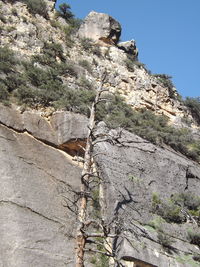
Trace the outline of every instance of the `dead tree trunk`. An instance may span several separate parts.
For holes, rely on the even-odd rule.
[[[77,229],[76,238],[76,267],[84,267],[84,254],[87,237],[85,233],[85,229],[87,222],[87,206],[89,194],[90,192],[89,183],[92,176],[92,155],[93,143],[92,145],[93,139],[92,141],[93,132],[95,125],[95,121],[96,107],[100,100],[101,94],[104,90],[102,90],[103,84],[104,79],[102,79],[102,82],[99,88],[98,88],[96,96],[91,108],[90,113],[90,115],[88,127],[88,132],[85,151],[84,162],[81,178],[81,196],[79,210],[78,220],[79,220]]]

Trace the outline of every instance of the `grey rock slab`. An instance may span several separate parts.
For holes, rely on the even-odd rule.
[[[9,267],[56,266],[60,267],[67,266],[73,266],[73,257],[74,241],[70,238],[73,234],[76,221],[74,214],[67,209],[66,204],[67,199],[73,200],[74,195],[73,190],[78,190],[81,171],[64,153],[35,139],[27,133],[18,133],[4,126],[0,126],[0,180],[1,184],[0,191],[0,248],[0,266],[5,267]]]
[[[0,104],[0,123],[1,123],[17,130],[22,131],[24,130],[24,125],[22,117],[20,113],[20,112],[15,109],[9,107],[3,106],[5,105]]]
[[[107,142],[100,138],[101,129],[96,131],[101,141],[96,143],[94,151],[99,154],[95,157],[99,173],[103,180],[102,187],[102,199],[101,203],[105,222],[115,225],[120,224],[122,231],[130,231],[133,240],[140,240],[144,232],[137,234],[132,221],[136,221],[143,225],[148,224],[153,215],[152,212],[152,200],[153,194],[157,194],[160,199],[165,200],[169,199],[172,194],[187,192],[198,196],[200,191],[200,183],[199,179],[200,169],[199,165],[176,152],[167,148],[163,148],[156,146],[145,140],[129,132],[120,129],[118,130],[111,130],[108,134]],[[153,244],[147,245],[147,251],[143,253],[132,246],[128,246],[122,236],[122,242],[119,242],[118,255],[122,258],[130,259],[132,257],[145,262],[154,266],[187,266],[187,265],[176,263],[175,258],[179,256],[178,254],[171,256],[167,252],[165,256],[161,250],[153,252],[157,245]],[[185,238],[184,230],[182,235],[182,227],[179,232],[178,224],[175,228],[172,224],[168,224],[163,230],[170,235],[185,240],[184,242],[174,239],[173,247],[180,252],[195,251],[195,246],[192,247]],[[190,224],[186,224],[185,229],[187,230]],[[141,247],[142,240],[138,243]],[[157,240],[157,233],[154,239]]]
[[[27,131],[32,135],[37,138],[41,140],[43,140],[56,145],[57,143],[57,138],[55,130],[54,130],[49,122],[44,118],[38,114],[35,114],[37,113],[27,111],[23,113],[24,126]]]
[[[24,132],[26,131],[36,138],[48,143],[55,145],[55,146],[63,144],[72,140],[80,139],[84,139],[87,137],[88,125],[88,120],[86,116],[69,112],[62,111],[58,111],[53,114],[49,120],[41,115],[41,112],[34,110],[26,111],[22,113],[15,107],[10,108],[0,104],[0,123],[20,132]]]
[[[63,144],[71,140],[76,139],[84,139],[87,137],[88,127],[88,119],[84,116],[79,114],[75,114],[70,112],[60,112],[58,111],[53,114],[50,122],[54,130],[56,131],[57,135],[58,144]]]

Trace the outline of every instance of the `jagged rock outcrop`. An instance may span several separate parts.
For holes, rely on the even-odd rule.
[[[182,118],[188,118],[192,120],[191,114],[188,111],[176,98],[176,91],[174,87],[172,91],[155,77],[148,73],[144,67],[134,60],[127,62],[127,55],[132,47],[134,47],[132,51],[137,55],[137,48],[129,41],[122,44],[123,50],[115,45],[119,38],[121,32],[121,28],[120,24],[108,15],[92,11],[84,21],[80,29],[78,34],[81,38],[87,37],[96,40],[103,38],[98,46],[100,52],[99,55],[84,51],[80,43],[80,38],[73,38],[73,47],[66,42],[66,37],[64,29],[60,23],[58,18],[54,16],[54,12],[50,12],[51,14],[48,19],[37,14],[34,16],[29,13],[26,5],[19,1],[12,3],[0,1],[1,5],[1,12],[4,19],[0,20],[0,26],[1,34],[0,45],[10,47],[16,54],[17,58],[22,59],[30,60],[31,56],[37,55],[41,55],[46,44],[61,44],[63,51],[63,56],[67,58],[74,66],[80,69],[80,61],[88,61],[92,71],[82,68],[77,77],[71,75],[63,77],[63,82],[68,86],[72,88],[79,86],[79,82],[84,74],[88,81],[92,84],[94,88],[98,88],[98,75],[100,69],[107,69],[109,73],[109,78],[106,87],[112,92],[118,92],[125,98],[126,102],[136,109],[146,108],[152,110],[158,114],[163,114],[170,118],[170,120],[180,126],[182,125]],[[51,10],[55,1],[46,1]],[[105,46],[107,40],[109,44]],[[94,43],[94,48],[98,45]],[[174,94],[174,98],[170,97]]]
[[[121,42],[117,44],[118,47],[123,50],[128,54],[132,56],[133,56],[133,57],[136,61],[138,57],[138,49],[137,49],[135,40],[130,40],[132,41]]]
[[[79,30],[78,35],[81,38],[89,38],[95,41],[97,41],[101,40],[106,43],[115,44],[118,42],[121,34],[121,25],[114,19],[110,16],[106,14],[102,13],[98,13],[94,11],[91,11],[85,19]]]
[[[45,42],[52,42],[52,40],[59,42],[64,41],[63,34],[55,28],[51,26],[50,21],[54,19],[54,7],[56,1],[52,0],[45,0],[47,7],[48,18],[37,14],[34,17],[29,11],[26,4],[20,1],[6,2],[0,1],[1,6],[0,9],[0,14],[2,14],[2,18],[0,21],[0,29],[1,33],[0,44],[2,46],[9,46],[16,54],[20,59],[24,58],[28,59],[32,55],[40,53],[40,52],[43,47]]]

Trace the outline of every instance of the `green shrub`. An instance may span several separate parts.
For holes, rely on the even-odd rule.
[[[66,46],[70,48],[73,47],[74,43],[74,42],[72,38],[73,34],[77,31],[76,30],[73,26],[69,25],[69,26],[62,27],[62,31],[63,31],[65,36],[65,40]]]
[[[59,16],[63,18],[67,21],[70,21],[74,16],[75,15],[71,12],[71,8],[70,5],[69,5],[65,3],[62,4],[61,5],[60,3],[59,8],[56,13],[56,16]]]
[[[152,74],[152,76],[156,77],[158,81],[159,82],[160,82],[163,87],[167,87],[169,91],[169,96],[173,98],[175,98],[176,94],[175,95],[176,91],[174,88],[174,85],[172,81],[171,80],[172,77],[168,75],[164,74]]]
[[[157,235],[158,241],[164,248],[170,248],[173,242],[170,236],[163,232],[164,231],[159,231]]]
[[[34,15],[38,14],[46,18],[48,17],[47,14],[47,6],[44,0],[21,0],[21,2],[24,2],[27,6],[28,9],[30,13]]]
[[[7,100],[8,100],[9,95],[6,85],[0,81],[0,102]]]
[[[17,89],[15,93],[15,95],[19,101],[20,104],[26,104],[30,106],[37,106],[39,105],[44,107],[45,106],[51,106],[55,103],[54,102],[59,100],[63,94],[63,89],[61,88],[58,89],[54,83],[50,82],[49,82],[41,89],[37,88],[33,88],[26,86],[22,86]]]
[[[194,255],[193,256],[193,260],[200,262],[200,254],[196,254]]]
[[[37,94],[36,90],[35,90],[32,88],[25,86],[21,85],[23,86],[21,86],[14,92],[14,96],[18,99],[19,104],[28,104],[29,106],[33,106],[38,102],[37,97],[38,97]]]
[[[91,90],[83,90],[79,89],[79,90],[66,89],[66,90],[62,98],[58,100],[55,104],[55,107],[58,108],[63,108],[69,111],[85,114],[87,116],[89,116],[89,112],[90,112],[89,108],[94,100],[95,98],[95,92]]]
[[[54,67],[54,64],[57,63],[57,58],[58,58],[63,62],[65,61],[65,57],[64,57],[62,45],[58,43],[45,43],[43,48],[42,50],[42,54],[38,55],[34,55],[32,58],[32,62],[38,62],[43,65],[47,65],[51,67]]]
[[[92,73],[92,68],[90,63],[86,60],[80,60],[79,63],[79,65],[86,69],[89,73]]]
[[[194,98],[187,97],[185,101],[184,102],[184,103],[190,110],[192,114],[192,115],[199,124],[200,124],[200,97]]]
[[[61,27],[60,23],[56,20],[51,20],[50,23],[52,27],[57,28],[61,28]]]
[[[162,203],[161,199],[159,197],[158,193],[153,193],[152,196],[152,205],[153,209],[156,209],[158,205]]]
[[[2,72],[7,74],[8,73],[12,71],[16,63],[16,61],[13,51],[6,47],[0,47],[0,73]]]
[[[57,77],[57,73],[52,69],[46,70],[36,67],[31,64],[26,64],[25,69],[25,76],[26,82],[22,85],[16,90],[15,95],[18,99],[20,103],[30,104],[28,105],[33,106],[39,105],[44,106],[54,105],[53,104],[53,103],[62,97],[64,93],[64,89],[62,83],[62,81]]]
[[[81,46],[84,51],[88,51],[92,50],[93,46],[93,42],[92,39],[86,38],[82,38],[80,41]]]
[[[200,247],[200,231],[198,230],[194,232],[194,231],[190,229],[189,231],[188,229],[188,239],[190,243],[196,245]]]
[[[7,21],[6,17],[1,13],[0,14],[0,20],[5,24]]]
[[[78,83],[80,87],[84,89],[91,90],[92,88],[92,83],[89,81],[83,76],[82,76],[79,81]]]
[[[199,197],[195,195],[190,192],[184,192],[182,193],[173,195],[172,200],[173,198],[174,203],[177,203],[182,206],[188,209],[189,210],[196,210],[200,209],[200,197]]]
[[[177,223],[182,223],[185,221],[185,217],[184,216],[181,212],[181,207],[176,204],[170,199],[167,201],[163,201],[159,198],[157,194],[154,193],[152,196],[152,212],[160,216],[166,221],[170,223],[172,222]]]
[[[165,223],[166,222],[163,218],[159,216],[155,216],[152,220],[149,221],[147,225],[150,226],[156,230],[162,230],[162,226],[164,222]]]
[[[187,212],[194,216],[198,216],[199,215],[200,207],[200,198],[191,193],[189,193],[183,192],[185,193],[176,194],[172,195],[169,200],[162,200],[155,194],[152,195],[152,212],[160,216],[168,222],[181,223],[185,222],[186,218],[184,214],[182,213],[182,209]]]
[[[80,43],[81,47],[84,51],[89,52],[99,57],[102,55],[101,52],[100,47],[91,40],[93,39],[87,38],[82,38],[80,41]]]
[[[13,31],[17,29],[16,28],[15,26],[7,26],[5,29],[8,33]]]
[[[54,69],[57,74],[60,75],[66,76],[66,75],[74,77],[78,78],[78,74],[76,66],[71,62],[69,61],[67,62],[54,65]]]
[[[20,73],[15,72],[11,72],[11,74],[10,72],[4,80],[4,83],[7,87],[8,91],[11,92],[13,91],[22,85],[25,85],[26,83],[26,79],[24,75]]]
[[[13,8],[11,9],[12,15],[17,16],[18,16],[18,13],[16,8]]]
[[[99,200],[99,189],[95,189],[97,190],[93,190],[92,195],[92,202],[93,210],[93,214],[96,219],[99,218],[101,218],[101,208]]]
[[[175,150],[180,152],[190,158],[199,162],[200,158],[199,142],[192,139],[190,130],[186,128],[178,129],[168,125],[168,119],[166,116],[156,115],[152,112],[150,110],[142,109],[139,111],[135,111],[128,105],[124,101],[119,95],[115,95],[106,103],[101,103],[98,107],[98,112],[97,116],[99,120],[104,120],[110,128],[121,127],[140,136],[145,139],[146,139],[155,144],[160,145],[164,143],[170,146]],[[194,150],[191,146],[195,147]]]
[[[178,206],[173,203],[174,202],[169,201],[168,202],[164,202],[160,205],[158,207],[155,211],[155,213],[159,215],[168,222],[171,223],[181,223],[185,222],[185,217],[182,213],[181,211],[181,207]]]

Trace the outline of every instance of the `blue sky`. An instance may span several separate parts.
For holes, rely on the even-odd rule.
[[[121,38],[123,41],[128,40],[135,39],[139,50],[139,61],[145,64],[152,73],[164,73],[173,77],[172,80],[178,91],[183,97],[188,96],[195,97],[200,96],[200,7],[200,0],[126,0],[122,1],[118,0],[66,0],[57,0],[57,6],[64,2],[70,4],[73,13],[79,18],[83,18],[92,10],[99,12],[107,13],[119,21],[122,26],[122,34]]]

